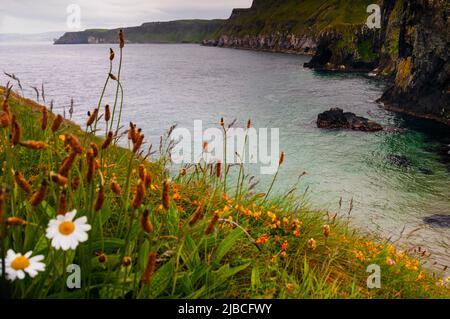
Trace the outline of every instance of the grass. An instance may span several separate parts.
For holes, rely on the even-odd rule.
[[[348,213],[341,216],[312,210],[293,192],[277,197],[252,192],[245,177],[244,167],[239,167],[241,178],[236,182],[226,178],[229,166],[200,164],[183,166],[177,174],[170,174],[171,129],[165,134],[158,153],[153,155],[143,142],[143,135],[132,123],[126,131],[107,131],[105,136],[95,136],[95,127],[120,127],[120,123],[111,123],[111,117],[104,114],[103,107],[92,113],[88,125],[82,128],[65,119],[58,129],[54,123],[57,117],[42,106],[15,93],[3,90],[0,136],[0,200],[1,242],[0,259],[4,259],[7,249],[23,254],[31,250],[33,255],[42,255],[46,268],[33,278],[27,275],[23,280],[8,281],[1,273],[2,292],[14,298],[449,298],[450,294],[445,282],[436,278],[421,266],[421,258],[398,249],[387,242],[357,231],[349,225]],[[46,236],[46,229],[50,221],[75,209],[78,217],[85,216],[91,227],[88,240],[69,251],[58,250]],[[66,265],[77,264],[81,270],[81,289],[67,289]],[[372,264],[380,265],[381,273],[381,289],[369,289],[367,267]],[[127,141],[127,149],[115,146],[121,137]],[[110,83],[121,85],[113,76]],[[68,159],[71,155],[75,160],[68,166]],[[17,178],[15,172],[20,172],[22,178]]]

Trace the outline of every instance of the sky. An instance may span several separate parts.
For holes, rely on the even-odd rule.
[[[58,31],[77,31],[89,28],[110,28],[134,26],[140,25],[144,22],[177,20],[178,19],[202,19],[229,18],[232,8],[246,8],[251,6],[252,0],[0,0],[0,33],[26,33],[31,34]],[[76,14],[79,7],[80,15]]]

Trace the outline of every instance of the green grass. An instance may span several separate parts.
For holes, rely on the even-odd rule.
[[[350,226],[347,211],[339,216],[309,209],[303,199],[292,192],[276,197],[250,192],[247,179],[243,181],[243,187],[236,192],[236,182],[228,179],[226,188],[224,170],[219,166],[221,175],[216,173],[218,166],[202,164],[184,166],[179,173],[171,174],[169,133],[165,134],[160,151],[151,157],[146,156],[147,145],[143,145],[144,154],[132,149],[136,141],[127,140],[128,148],[110,146],[102,150],[103,138],[92,134],[93,126],[105,127],[104,117],[97,119],[91,127],[82,128],[66,120],[56,133],[49,129],[55,117],[50,113],[49,126],[41,128],[42,106],[12,93],[4,112],[14,116],[21,129],[21,141],[44,141],[48,146],[39,151],[13,143],[11,126],[0,127],[0,161],[3,170],[0,176],[1,258],[8,248],[20,253],[31,252],[45,256],[46,270],[35,277],[3,284],[3,288],[14,298],[449,298],[450,292],[422,266],[418,256],[409,255],[375,236],[362,233]],[[76,208],[79,217],[86,216],[90,225],[89,239],[66,253],[55,249],[44,235],[48,222],[56,216],[64,192],[67,198],[66,212]],[[65,143],[69,133],[77,136],[84,149],[70,168],[67,184],[60,186],[49,178],[51,172],[58,172],[63,159],[76,148]],[[29,196],[15,181],[13,172],[21,172],[35,193],[45,179],[49,185],[43,201],[32,207]],[[82,272],[82,288],[69,291],[65,286],[67,274],[64,265],[79,264]],[[381,269],[381,289],[367,288],[367,266],[377,264]],[[88,179],[89,162],[86,157],[93,147],[92,142],[100,149],[92,180]],[[119,196],[109,188],[112,180],[121,185],[122,191]],[[104,201],[98,206],[99,194],[102,187],[105,193]],[[73,185],[77,177],[81,178],[78,188]],[[12,223],[11,218],[18,218],[24,223]],[[194,223],[193,216],[202,216]],[[323,230],[326,224],[332,232]]]
[[[269,34],[280,31],[291,32],[297,34],[307,34],[311,33],[315,34],[327,28],[332,28],[336,26],[343,25],[364,24],[368,15],[366,11],[367,6],[374,2],[369,0],[347,1],[307,0],[303,1],[293,0],[284,1],[280,3],[279,1],[272,0],[270,1],[256,1],[256,6],[250,9],[243,11],[238,15],[229,20],[219,32],[219,34],[225,34],[239,36],[265,34]]]

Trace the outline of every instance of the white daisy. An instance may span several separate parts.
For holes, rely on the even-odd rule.
[[[46,237],[52,240],[51,245],[57,249],[61,249],[65,251],[71,249],[75,250],[79,243],[87,241],[88,237],[87,232],[92,228],[87,222],[87,217],[83,216],[73,221],[73,219],[78,212],[74,210],[71,212],[69,212],[64,215],[59,215],[54,219],[50,220],[46,232]]]
[[[31,257],[32,253],[31,251],[27,252],[24,256],[20,253],[15,253],[12,249],[8,249],[5,261],[5,271],[7,279],[13,281],[17,279],[17,278],[21,280],[25,278],[25,271],[32,278],[36,276],[39,271],[45,271],[45,264],[41,262],[45,257],[42,255]],[[0,258],[0,273],[2,273],[2,261]]]

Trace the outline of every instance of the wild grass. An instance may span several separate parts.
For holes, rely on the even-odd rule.
[[[230,167],[228,163],[185,165],[176,174],[170,173],[171,130],[165,134],[159,153],[152,155],[145,151],[144,135],[132,122],[122,132],[119,117],[121,92],[118,88],[112,115],[101,99],[98,108],[90,113],[85,129],[8,89],[3,88],[0,115],[0,161],[2,168],[0,177],[1,275],[2,294],[15,298],[445,298],[450,296],[446,283],[422,268],[420,260],[371,235],[365,235],[351,228],[346,218],[306,208],[305,203],[293,192],[278,197],[252,192],[245,176],[244,167],[240,165],[237,183],[226,179]],[[90,227],[87,241],[79,240],[75,249],[61,250],[46,235],[53,219],[67,217],[72,210],[77,210],[76,218],[85,216]],[[33,256],[41,255],[46,268],[31,276],[26,272],[23,279],[8,280],[8,272],[26,270],[27,263],[25,259],[7,261],[5,257],[9,249],[21,254],[31,251]],[[367,266],[375,263],[381,267],[381,288],[369,289],[367,285]],[[81,288],[69,289],[66,284],[69,274],[65,269],[72,264],[79,265],[81,273]],[[115,61],[110,52],[111,65],[105,86],[112,82],[121,89],[120,78],[112,73]],[[97,127],[106,127],[105,137],[96,136]],[[117,147],[120,138],[127,140],[128,148]],[[57,229],[68,234],[71,230],[70,223]],[[119,43],[121,54],[125,47],[121,39]],[[278,169],[282,169],[283,155]],[[217,123],[225,128],[226,123]]]

